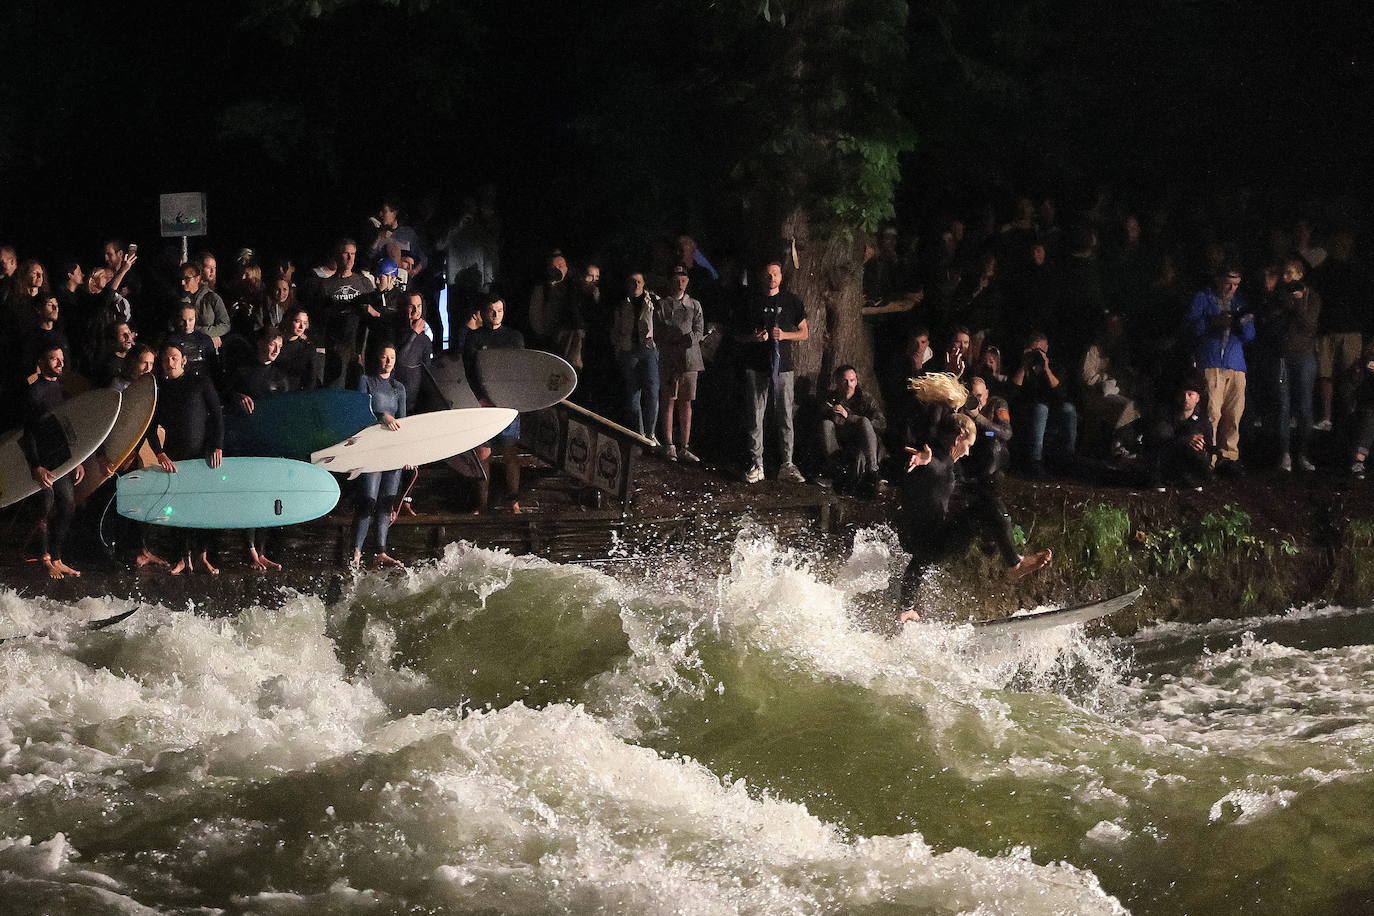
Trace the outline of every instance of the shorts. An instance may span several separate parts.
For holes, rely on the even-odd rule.
[[[662,377],[659,395],[661,401],[674,399],[688,401],[695,400],[697,392],[697,381],[698,371],[693,370],[673,373]]]
[[[1330,379],[1350,369],[1360,360],[1362,349],[1362,335],[1358,332],[1344,332],[1320,335],[1317,342],[1318,377],[1325,379]]]
[[[519,442],[521,430],[520,423],[520,417],[518,414],[506,428],[485,443],[485,447],[494,448],[501,446],[515,444]]]

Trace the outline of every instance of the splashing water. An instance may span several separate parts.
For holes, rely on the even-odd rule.
[[[723,572],[682,556],[609,573],[451,544],[438,562],[393,577],[365,576],[336,604],[297,594],[277,608],[245,608],[218,619],[150,605],[114,629],[90,633],[73,623],[134,607],[114,600],[65,605],[0,593],[6,629],[45,635],[0,643],[0,897],[19,912],[246,912],[1121,913],[1347,912],[1372,892],[1374,731],[1366,714],[1374,695],[1374,614],[1307,609],[1235,623],[1156,628],[1127,639],[1089,638],[1073,627],[1022,638],[989,638],[966,626],[912,623],[894,635],[881,597],[903,560],[889,531],[862,532],[833,573],[755,530],[740,535]]]

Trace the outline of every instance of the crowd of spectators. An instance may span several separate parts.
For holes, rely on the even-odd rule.
[[[581,373],[577,399],[656,443],[669,460],[737,467],[746,481],[810,479],[868,495],[901,471],[903,450],[928,444],[944,409],[921,400],[910,380],[938,372],[960,383],[971,396],[960,406],[1001,449],[1002,461],[1023,474],[1121,472],[1157,485],[1201,486],[1209,476],[1259,468],[1311,471],[1321,462],[1362,475],[1374,438],[1374,309],[1354,227],[1339,221],[1272,223],[1235,213],[1139,214],[1101,200],[1061,221],[1052,199],[1020,198],[1000,221],[989,207],[906,234],[888,225],[869,240],[864,263],[862,322],[868,350],[840,366],[815,390],[796,379],[797,350],[810,336],[808,304],[789,289],[795,258],[753,263],[726,247],[705,251],[688,235],[648,239],[639,253],[572,259],[560,249],[547,252],[541,276],[525,280],[503,260],[503,234],[492,188],[464,201],[450,225],[411,226],[399,200],[382,200],[367,224],[307,266],[241,249],[224,263],[207,250],[182,263],[173,246],[148,259],[117,238],[86,259],[43,264],[10,245],[0,245],[0,337],[14,357],[0,376],[1,410],[12,411],[43,353],[60,346],[71,377],[104,386],[124,374],[140,343],[174,343],[185,353],[187,372],[211,378],[232,410],[248,370],[262,361],[261,337],[281,335],[274,359],[285,388],[353,387],[380,345],[396,347],[397,373],[413,406],[420,367],[433,353],[462,349],[494,301],[529,345],[562,354]]]

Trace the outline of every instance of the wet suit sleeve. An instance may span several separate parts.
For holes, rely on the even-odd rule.
[[[212,452],[223,448],[224,427],[222,405],[215,387],[206,379],[201,386],[203,404],[206,411],[206,419],[204,443],[206,458]]]

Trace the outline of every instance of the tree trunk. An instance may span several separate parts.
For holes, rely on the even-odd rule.
[[[794,266],[789,253],[785,267],[789,275],[788,288],[806,304],[810,338],[796,348],[796,374],[799,402],[804,394],[816,395],[825,391],[836,368],[851,363],[857,370],[861,383],[870,396],[881,399],[871,351],[864,329],[861,310],[863,304],[862,273],[864,234],[858,227],[850,231],[847,238],[838,233],[833,238],[812,238],[807,215],[798,208],[783,221],[783,241],[795,240],[798,264]]]

